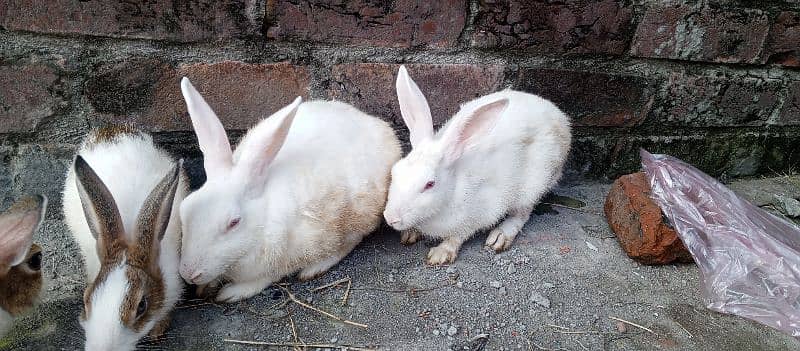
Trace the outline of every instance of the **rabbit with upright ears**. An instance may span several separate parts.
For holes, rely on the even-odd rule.
[[[250,129],[233,153],[222,123],[187,78],[180,83],[204,159],[207,181],[202,187],[187,197],[180,208],[184,231],[180,273],[187,281],[201,286],[227,282],[216,295],[217,301],[232,302],[251,297],[282,277],[299,271],[299,279],[310,279],[322,274],[337,263],[380,224],[388,186],[390,166],[400,158],[399,142],[388,124],[345,103],[320,101],[301,103],[301,97]]]
[[[86,337],[86,350],[134,350],[140,338],[161,336],[169,324],[171,311],[180,298],[184,284],[178,272],[181,229],[178,212],[180,203],[188,191],[188,184],[180,161],[176,161],[155,146],[150,136],[129,127],[113,127],[93,131],[83,143],[67,176],[64,188],[63,206],[66,223],[81,249],[86,266],[87,286],[84,295],[84,309],[80,318]]]
[[[42,276],[41,271],[42,255],[40,247],[32,242],[34,234],[43,220],[47,202],[46,196],[38,195],[22,198],[0,215],[0,338],[11,328],[14,317],[32,307],[38,299],[42,285]]]
[[[550,102],[538,96],[516,91],[507,90],[491,94],[466,103],[438,132],[434,133],[431,113],[424,95],[409,76],[405,67],[401,65],[396,84],[397,93],[403,120],[410,130],[411,152],[394,165],[391,173],[392,179],[384,216],[388,224],[401,232],[401,243],[412,244],[423,235],[443,241],[428,252],[427,262],[434,265],[453,263],[462,244],[478,231],[493,227],[486,241],[486,246],[497,252],[507,249],[528,219],[534,206],[559,180],[571,143],[570,121],[566,115]]]

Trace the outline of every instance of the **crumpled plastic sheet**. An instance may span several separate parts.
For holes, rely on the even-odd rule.
[[[718,181],[677,158],[665,155],[653,155],[641,149],[642,163],[653,193],[653,197],[673,226],[698,265],[701,275],[702,289],[707,307],[716,311],[741,316],[785,332],[795,337],[800,337],[800,228],[794,224],[773,215],[739,197]]]

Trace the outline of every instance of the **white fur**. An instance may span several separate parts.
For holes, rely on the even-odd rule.
[[[452,262],[462,243],[477,232],[499,223],[487,240],[487,245],[498,251],[506,249],[528,218],[532,209],[544,194],[559,181],[571,142],[569,118],[550,102],[538,96],[510,90],[506,90],[482,97],[462,105],[460,111],[434,135],[430,127],[431,117],[417,115],[411,119],[403,116],[416,138],[411,152],[394,166],[385,215],[388,223],[398,230],[403,230],[403,243],[411,243],[417,240],[419,233],[443,240],[441,245],[432,249],[428,257],[429,263],[438,264]],[[401,104],[428,105],[421,93],[400,91],[418,89],[408,76],[404,68],[398,78],[398,94]],[[472,138],[462,144],[464,153],[453,152],[454,139],[460,135],[458,131],[468,121],[485,125],[473,125]],[[428,135],[421,137],[413,129],[424,120]],[[429,180],[435,184],[431,189],[422,191]],[[490,107],[491,112],[480,112]],[[495,119],[489,116],[497,111]],[[474,118],[482,113],[484,118]]]
[[[128,242],[133,242],[133,232],[140,209],[150,192],[175,165],[175,161],[163,151],[156,148],[150,136],[144,133],[135,135],[129,134],[120,135],[114,142],[94,144],[84,143],[78,152],[92,168],[111,192],[118,208]],[[182,178],[175,195],[170,220],[160,247],[159,265],[165,281],[165,300],[159,316],[166,316],[177,303],[180,298],[184,284],[178,272],[181,229],[179,212],[180,202],[186,195],[186,187]],[[63,196],[63,209],[66,222],[73,236],[79,245],[85,264],[87,282],[94,281],[100,269],[99,257],[96,248],[96,241],[90,230],[79,198],[73,166],[69,170],[66,178]],[[92,328],[97,327],[102,330],[87,330],[87,350],[95,350],[88,347],[102,342],[90,338],[94,336],[100,337],[106,333],[116,333],[115,342],[120,342],[112,349],[119,350],[133,349],[127,347],[135,344],[140,336],[128,330],[112,330],[108,324],[92,321],[93,316],[89,316],[86,325]],[[103,310],[108,308],[97,301],[113,300],[115,296],[123,294],[122,290],[126,285],[115,282],[107,282],[106,289],[95,292],[92,310]],[[119,309],[109,311],[116,314],[116,318],[119,322]],[[124,327],[119,323],[114,326]],[[112,294],[107,298],[104,294]]]
[[[285,275],[301,270],[301,278],[308,278],[324,272],[345,256],[378,225],[385,200],[389,168],[400,156],[399,143],[387,123],[368,115],[345,103],[317,101],[299,104],[299,100],[277,112],[251,129],[241,142],[232,156],[233,167],[210,163],[207,157],[205,167],[216,172],[221,168],[228,168],[220,176],[211,176],[201,188],[186,198],[181,209],[184,234],[181,273],[189,282],[198,271],[203,273],[193,282],[204,285],[222,277],[232,282],[220,291],[217,299],[223,301],[237,301],[254,295]],[[340,213],[333,210],[324,210],[319,207],[341,205],[344,200],[377,212],[373,226],[339,234],[330,221]],[[258,159],[269,158],[273,149],[269,146],[284,121],[294,113],[294,118],[284,143],[262,174],[255,174],[245,166],[253,163],[253,152],[266,153]],[[203,99],[184,78],[184,96],[190,106]],[[191,114],[195,128],[204,128],[203,119],[217,119],[212,111],[209,115]],[[203,139],[209,130],[197,132],[205,156],[210,147]],[[234,217],[242,218],[239,226],[227,232],[226,227]],[[346,194],[326,200],[324,196],[330,193]],[[215,141],[225,132],[219,127]]]
[[[82,324],[86,334],[86,350],[133,350],[138,340],[142,335],[138,335],[124,326],[120,320],[120,311],[126,295],[130,287],[125,275],[125,266],[121,265],[114,268],[109,274],[106,280],[97,287],[92,297],[93,305],[91,313]]]

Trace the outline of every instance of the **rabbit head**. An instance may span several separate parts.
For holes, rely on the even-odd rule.
[[[190,283],[201,285],[211,282],[223,276],[230,265],[246,254],[252,246],[253,235],[262,231],[264,208],[252,204],[252,199],[259,198],[264,191],[269,166],[284,143],[297,110],[302,100],[299,96],[294,102],[269,117],[270,124],[266,120],[249,130],[247,135],[237,147],[236,154],[232,153],[226,132],[217,116],[187,78],[182,79],[181,88],[203,157],[207,180],[199,189],[186,197],[181,205],[180,211],[183,229],[182,253],[180,271],[182,277]]]
[[[37,195],[20,199],[4,213],[0,215],[0,308],[14,316],[33,306],[38,298],[42,283],[41,265],[42,261],[42,253],[38,245],[32,243],[33,236],[43,219],[47,202],[46,196]]]
[[[100,270],[95,280],[89,283],[84,294],[84,308],[80,319],[86,335],[86,350],[133,350],[139,340],[164,318],[165,280],[159,265],[160,245],[170,219],[174,199],[182,170],[182,162],[177,163],[149,194],[139,211],[135,225],[126,232],[116,203],[110,191],[96,173],[81,156],[77,156],[74,166],[79,197],[89,228],[96,241],[97,251],[100,261]]]
[[[508,106],[508,99],[502,98],[477,106],[472,106],[466,111],[462,109],[444,129],[435,135],[429,106],[425,97],[408,73],[404,66],[401,65],[396,83],[396,89],[402,117],[409,130],[412,149],[410,153],[394,165],[391,172],[391,183],[384,216],[388,224],[398,230],[406,230],[434,216],[443,208],[449,206],[457,185],[455,176],[458,169],[458,160],[492,131],[498,119]]]

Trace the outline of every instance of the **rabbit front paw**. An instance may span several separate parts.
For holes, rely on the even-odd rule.
[[[507,250],[511,245],[514,238],[510,238],[504,234],[500,228],[495,228],[489,234],[486,241],[485,246],[490,249],[497,253]]]
[[[216,298],[216,302],[227,303],[231,303],[240,301],[252,297],[259,293],[269,285],[269,282],[257,281],[252,281],[254,282],[231,283],[224,286],[219,292]]]
[[[406,245],[410,245],[414,244],[420,240],[421,236],[420,232],[414,229],[407,229],[409,230],[402,231],[401,234],[401,244]]]
[[[450,245],[440,244],[441,245],[431,248],[427,257],[427,263],[430,265],[443,265],[452,263],[455,261],[458,251],[458,250],[451,247]]]

